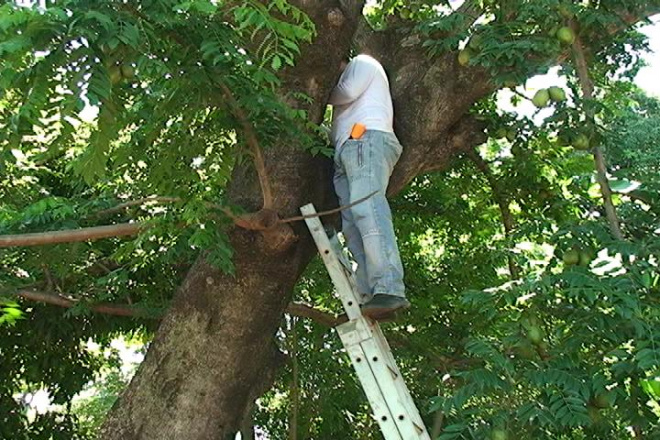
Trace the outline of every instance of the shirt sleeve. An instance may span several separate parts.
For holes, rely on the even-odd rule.
[[[346,105],[356,100],[367,88],[373,79],[376,72],[375,66],[366,61],[356,57],[347,66],[345,70],[342,74],[338,83],[333,90],[330,96],[329,103],[332,105]]]

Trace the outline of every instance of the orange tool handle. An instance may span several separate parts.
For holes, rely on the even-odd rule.
[[[363,136],[366,131],[366,126],[360,123],[355,123],[352,128],[350,137],[353,139],[359,139]]]

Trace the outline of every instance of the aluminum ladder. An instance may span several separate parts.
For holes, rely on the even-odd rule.
[[[430,437],[395,361],[390,348],[377,322],[363,316],[360,310],[360,296],[355,287],[352,271],[341,252],[341,246],[335,236],[332,240],[327,235],[313,205],[309,204],[300,208],[305,220],[346,312],[348,321],[335,327],[354,367],[385,440],[430,440]]]

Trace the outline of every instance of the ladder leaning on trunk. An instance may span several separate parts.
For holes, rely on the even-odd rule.
[[[337,331],[353,365],[370,404],[374,415],[386,440],[431,440],[395,361],[389,346],[377,322],[363,316],[360,310],[360,296],[356,289],[351,269],[341,252],[341,246],[335,236],[331,241],[318,217],[309,217],[305,220],[346,312],[348,321],[336,327]],[[316,210],[311,203],[301,208],[302,215],[308,216],[316,214]]]

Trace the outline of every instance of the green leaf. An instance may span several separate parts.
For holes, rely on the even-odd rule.
[[[632,191],[639,189],[642,185],[638,182],[636,182],[625,179],[610,180],[610,178],[609,183],[612,191],[626,194]]]
[[[198,0],[193,2],[192,8],[202,13],[208,14],[212,14],[216,12],[218,8],[217,2],[216,4],[208,0]]]
[[[87,11],[84,16],[88,19],[94,20],[101,24],[105,30],[109,30],[113,28],[114,24],[111,17],[98,11],[93,10],[91,11]]]
[[[132,47],[138,47],[140,38],[140,33],[138,29],[133,23],[123,22],[118,35],[117,34],[117,38],[124,43]]]
[[[644,379],[640,380],[640,384],[642,388],[648,395],[656,400],[660,401],[660,378],[656,378],[650,379]]]
[[[271,60],[271,66],[273,70],[279,70],[282,65],[282,62],[280,56],[276,55],[274,55]]]

